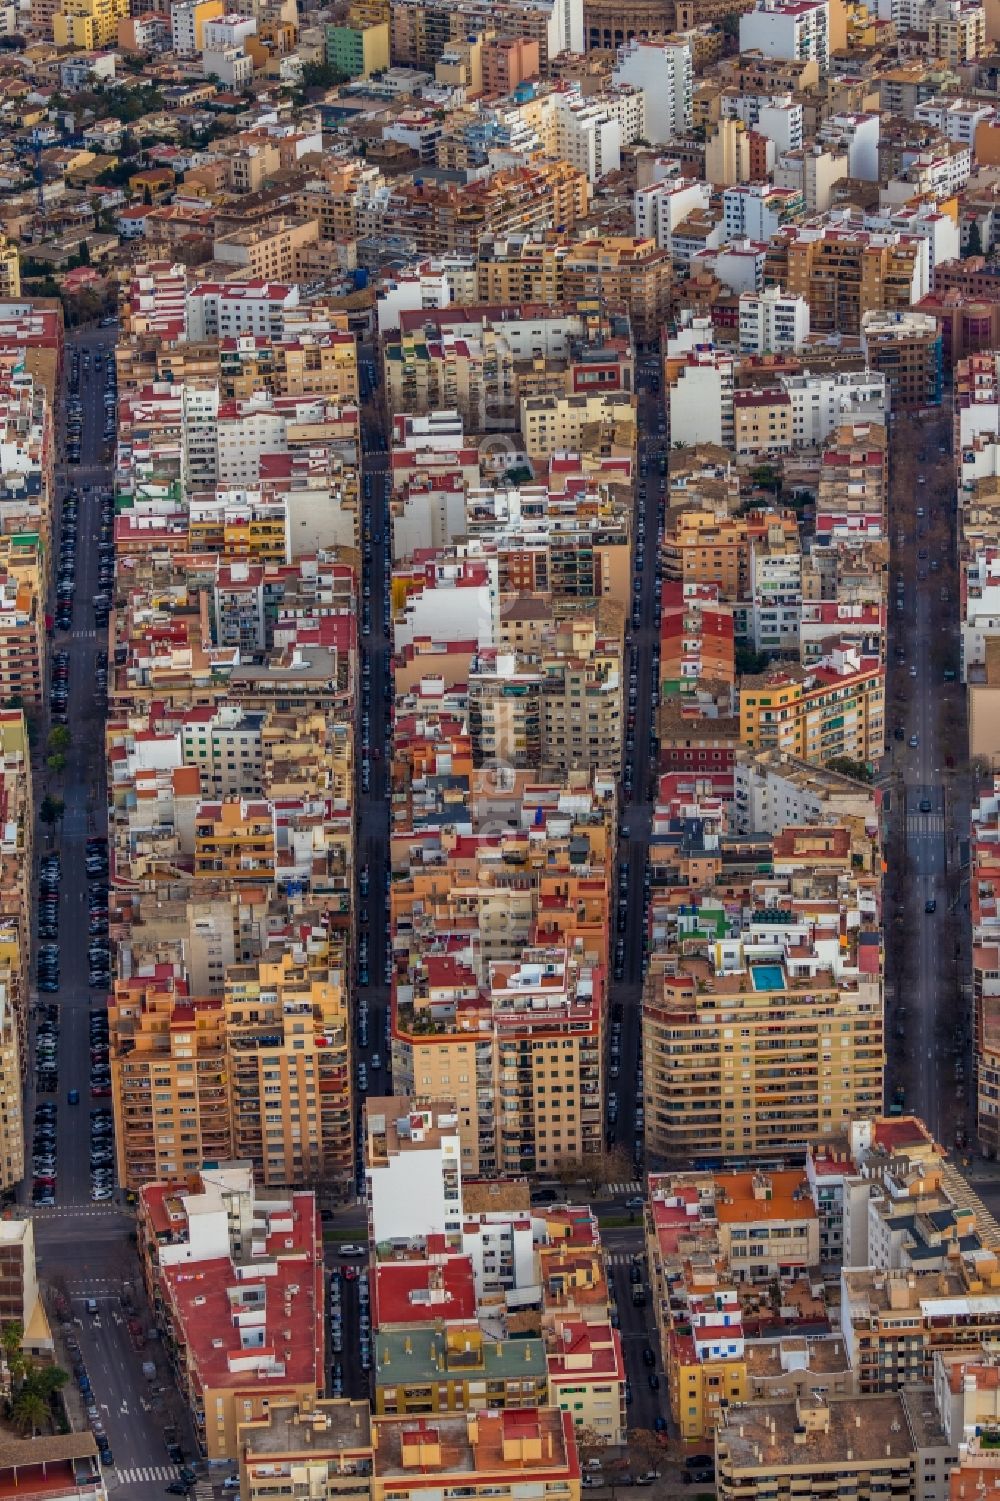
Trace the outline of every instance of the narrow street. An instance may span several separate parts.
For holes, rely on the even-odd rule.
[[[93,358],[80,372],[82,419],[80,464],[57,466],[55,525],[58,538],[62,497],[70,488],[80,491],[72,631],[56,631],[52,649],[69,652],[68,727],[72,736],[64,772],[35,787],[36,811],[46,790],[64,801],[65,814],[49,838],[40,824],[36,838],[38,850],[57,849],[60,855],[58,992],[41,997],[59,1007],[58,1089],[38,1097],[56,1104],[56,1187],[53,1207],[30,1207],[31,1176],[22,1184],[22,1203],[34,1219],[39,1279],[47,1293],[63,1296],[70,1307],[70,1327],[93,1387],[93,1403],[111,1445],[115,1465],[105,1470],[109,1489],[136,1501],[151,1501],[177,1473],[165,1451],[163,1426],[174,1418],[187,1419],[156,1342],[141,1355],[134,1345],[121,1309],[122,1290],[128,1284],[141,1305],[133,1216],[118,1201],[91,1202],[89,1112],[111,1101],[91,1096],[89,1012],[106,1006],[107,994],[89,987],[86,838],[107,833],[104,764],[105,701],[95,693],[95,662],[107,634],[96,629],[91,597],[97,592],[100,492],[110,492],[113,470],[103,461],[105,373]],[[89,353],[113,350],[114,331],[87,328],[67,336],[66,367],[74,345]],[[36,1105],[34,1071],[29,1060],[26,1115],[29,1123]],[[75,1380],[69,1402],[78,1422],[85,1420]],[[147,1383],[140,1369],[144,1358],[157,1366],[157,1379]],[[59,1360],[69,1368],[73,1360],[60,1335]],[[86,1314],[86,1300],[93,1297],[99,1306],[96,1319]],[[69,1090],[79,1090],[79,1104],[69,1104]],[[139,1307],[144,1325],[152,1323],[149,1311]],[[39,730],[43,745],[47,731],[47,713]],[[183,1427],[186,1451],[193,1452],[193,1443]]]
[[[970,1077],[969,1032],[960,994],[967,944],[967,916],[960,903],[958,853],[968,829],[969,791],[963,687],[957,682],[959,590],[955,531],[955,490],[948,407],[939,418],[918,421],[900,416],[892,430],[890,507],[889,654],[886,697],[887,775],[882,780],[889,793],[885,919],[887,958],[886,1047],[887,1059],[886,1108],[916,1113],[948,1148],[954,1145],[957,1127],[971,1135],[971,1110],[962,1082]]]

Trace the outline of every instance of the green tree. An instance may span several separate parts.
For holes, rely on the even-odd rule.
[[[829,769],[851,778],[856,781],[870,784],[872,780],[871,772],[866,764],[846,756],[837,756],[826,763]]]
[[[18,1394],[13,1406],[13,1418],[18,1431],[25,1436],[36,1436],[47,1425],[50,1415],[50,1410],[44,1398],[34,1391],[27,1389]]]
[[[39,811],[39,817],[42,823],[51,827],[61,820],[64,814],[64,804],[62,800],[46,793],[43,798]]]
[[[735,648],[735,667],[738,678],[747,675],[756,675],[766,671],[770,660],[766,654],[755,651],[752,647],[742,644],[737,644]]]
[[[64,753],[68,751],[72,743],[72,737],[69,730],[66,726],[57,725],[50,729],[47,741],[47,747],[50,753]]]
[[[91,259],[88,241],[83,240],[80,245],[78,255],[78,262],[80,266],[90,266]]]
[[[309,62],[303,65],[302,76],[303,85],[306,89],[313,88],[327,89],[348,81],[348,75],[341,73],[329,63]]]
[[[24,1390],[34,1393],[47,1404],[51,1403],[53,1397],[65,1386],[68,1380],[68,1372],[57,1366],[36,1366],[30,1370],[25,1380]]]
[[[981,232],[978,220],[974,218],[970,224],[967,242],[962,254],[966,257],[981,256],[983,252]]]
[[[23,1325],[16,1320],[4,1324],[0,1333],[0,1343],[14,1389],[19,1390],[28,1369],[28,1361],[22,1347],[23,1335]]]

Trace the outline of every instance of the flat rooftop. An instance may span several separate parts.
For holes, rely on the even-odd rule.
[[[789,1401],[742,1407],[718,1432],[719,1464],[727,1470],[773,1471],[824,1466],[843,1471],[847,1450],[852,1451],[854,1464],[906,1462],[914,1446],[904,1405],[899,1393],[829,1402],[810,1397]],[[806,1428],[804,1443],[800,1430]],[[722,1453],[728,1452],[728,1464]]]

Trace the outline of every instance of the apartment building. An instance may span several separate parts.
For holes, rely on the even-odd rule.
[[[253,1164],[263,1185],[285,1185],[325,1179],[344,1183],[352,1174],[352,1107],[346,1007],[342,976],[323,968],[312,970],[287,953],[276,960],[227,968],[223,994],[191,1000],[187,983],[164,965],[117,985],[110,1005],[112,1081],[120,1181],[135,1190],[144,1183],[193,1171],[203,1162],[239,1155]]]
[[[239,1426],[264,1419],[273,1405],[314,1403],[325,1383],[323,1272],[318,1211],[313,1193],[301,1192],[281,1199],[258,1199],[252,1204],[251,1248],[232,1246],[225,1204],[212,1197],[209,1224],[199,1223],[197,1239],[159,1244],[159,1320],[166,1350],[182,1393],[188,1403],[199,1443],[209,1461],[236,1460],[240,1454]]]
[[[919,1388],[909,1392],[865,1399],[837,1398],[802,1393],[792,1401],[772,1402],[728,1414],[716,1437],[718,1492],[723,1499],[764,1494],[786,1497],[804,1489],[843,1496],[874,1497],[886,1489],[902,1497],[943,1501],[947,1493],[947,1475],[954,1455],[933,1412],[925,1413],[930,1392]]]
[[[787,295],[804,297],[809,305],[811,331],[859,334],[865,313],[906,312],[927,290],[926,245],[896,234],[839,226],[827,228],[818,236],[799,234],[792,228],[770,240],[765,272],[766,284],[783,286]]]
[[[734,602],[746,596],[749,573],[749,544],[746,524],[743,518],[709,511],[684,508],[679,511],[666,533],[663,548],[663,570],[665,579],[687,585],[716,585],[721,600]]]
[[[372,1490],[373,1446],[369,1403],[365,1400],[308,1398],[301,1401],[271,1401],[260,1418],[237,1424],[240,1494],[250,1501],[270,1501],[277,1484],[295,1482],[333,1501],[370,1501]]]
[[[86,51],[104,48],[117,42],[118,21],[129,14],[127,0],[61,0],[61,8],[56,11],[52,19],[53,40],[57,47]]]
[[[579,964],[567,947],[528,945],[517,959],[492,961],[488,967],[484,996],[469,965],[425,955],[409,983],[397,978],[393,997],[393,1079],[415,1098],[434,1098],[456,1093],[463,1173],[545,1171],[602,1149],[601,1072],[602,970]]]
[[[885,537],[888,490],[887,436],[884,422],[856,422],[842,424],[830,434],[823,447],[817,489],[816,533],[840,543],[859,537],[877,539]],[[878,597],[865,602],[883,604],[881,584]]]
[[[228,1059],[227,1085],[231,1098],[234,1155],[252,1162],[262,1186],[317,1182],[346,1184],[353,1175],[353,1110],[346,975],[322,962],[320,954],[300,964],[286,951],[277,961],[233,966],[225,972],[224,1021]]]
[[[879,761],[885,752],[884,697],[884,665],[880,656],[866,657],[853,648],[838,648],[808,667],[778,666],[760,675],[745,675],[740,684],[740,735],[748,748],[784,750],[820,766],[842,755],[866,764]]]
[[[367,1099],[365,1110],[364,1157],[370,1240],[377,1245],[415,1237],[447,1237],[459,1234],[462,1222],[462,1176],[461,1145],[456,1107],[447,1100],[434,1102],[423,1092],[418,1103],[405,1096]]]
[[[942,334],[936,316],[911,309],[905,312],[866,312],[861,320],[862,347],[870,368],[886,376],[889,396],[893,410],[919,410],[940,404],[942,394],[943,374]]]
[[[954,1257],[947,1268],[922,1273],[919,1269],[890,1270],[847,1268],[842,1269],[842,1326],[860,1392],[885,1393],[930,1380],[936,1353],[981,1340],[995,1340],[997,1320],[995,1290],[998,1278],[996,1252],[977,1245],[975,1258]]]
[[[686,943],[682,952],[669,943],[655,944],[643,1002],[644,1098],[647,1148],[671,1160],[719,1154],[761,1156],[843,1130],[846,1121],[873,1116],[880,1107],[882,1082],[881,944],[875,924],[876,888],[863,879],[844,900],[844,930],[853,936],[841,947],[839,914],[820,918],[818,906],[836,867],[849,874],[854,842],[845,828],[790,829],[742,857],[751,908],[751,923],[737,935]],[[690,872],[702,883],[719,858],[704,850],[692,852]],[[791,894],[792,869],[804,883],[799,897]],[[774,900],[774,923],[759,909]],[[736,877],[739,852],[734,850],[728,869]],[[738,1029],[740,1045],[725,1040]],[[659,898],[653,889],[653,923]],[[818,925],[804,918],[814,912]]]
[[[457,410],[467,428],[476,433],[494,427],[513,427],[515,414],[513,356],[509,342],[500,329],[486,327],[478,337],[443,333],[437,338],[420,331],[386,335],[383,347],[383,364],[387,406],[391,418],[398,413],[424,414],[444,408]]]
[[[374,1410],[376,1417],[418,1418],[426,1415],[465,1414],[483,1410],[525,1410],[547,1405],[549,1398],[546,1352],[542,1341],[534,1337],[500,1340],[490,1339],[478,1322],[453,1321],[440,1328],[414,1327],[404,1332],[380,1331],[374,1338],[373,1367],[375,1381]]]
[[[588,429],[606,436],[615,451],[627,456],[634,454],[636,442],[636,416],[634,396],[624,393],[595,394],[528,397],[521,398],[519,425],[526,453],[534,461],[546,461],[560,451],[576,452],[586,447],[585,438]]]
[[[770,287],[761,292],[751,291],[741,292],[739,300],[739,345],[741,353],[758,356],[781,351],[799,352],[810,331],[810,311],[807,299],[801,295],[786,296],[779,287]]]
[[[660,681],[662,695],[690,693],[704,680],[714,683],[735,683],[735,640],[733,607],[720,598],[720,586],[716,583],[685,582],[679,579],[665,578],[660,591]]]
[[[805,3],[797,3],[793,0],[759,0],[754,8],[740,16],[739,38],[740,52],[760,52],[766,57],[786,60],[805,59],[816,63],[820,76],[826,75],[829,64],[830,38],[830,10],[826,0],[809,0]]]
[[[632,334],[639,344],[648,344],[657,337],[670,305],[672,275],[669,255],[650,238],[604,235],[582,240],[568,247],[562,265],[563,296],[573,305],[596,297],[609,306],[622,305],[629,317]]]
[[[418,1501],[458,1484],[476,1501],[499,1497],[499,1501],[513,1501],[524,1486],[539,1487],[545,1493],[580,1501],[580,1465],[570,1416],[543,1403],[533,1407],[432,1417],[378,1418],[373,1423],[374,1458],[373,1501]]]

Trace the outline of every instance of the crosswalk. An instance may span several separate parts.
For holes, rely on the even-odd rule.
[[[613,1267],[623,1267],[632,1265],[634,1261],[634,1257],[631,1252],[609,1252],[605,1253],[605,1261],[608,1266]]]
[[[176,1467],[167,1465],[154,1465],[115,1470],[121,1485],[157,1482],[169,1482],[176,1479],[178,1474]]]
[[[945,829],[945,820],[943,814],[907,814],[906,827],[907,834],[935,834],[943,836]]]
[[[642,1185],[637,1179],[623,1182],[613,1182],[606,1185],[606,1192],[613,1197],[638,1195],[642,1190]]]

